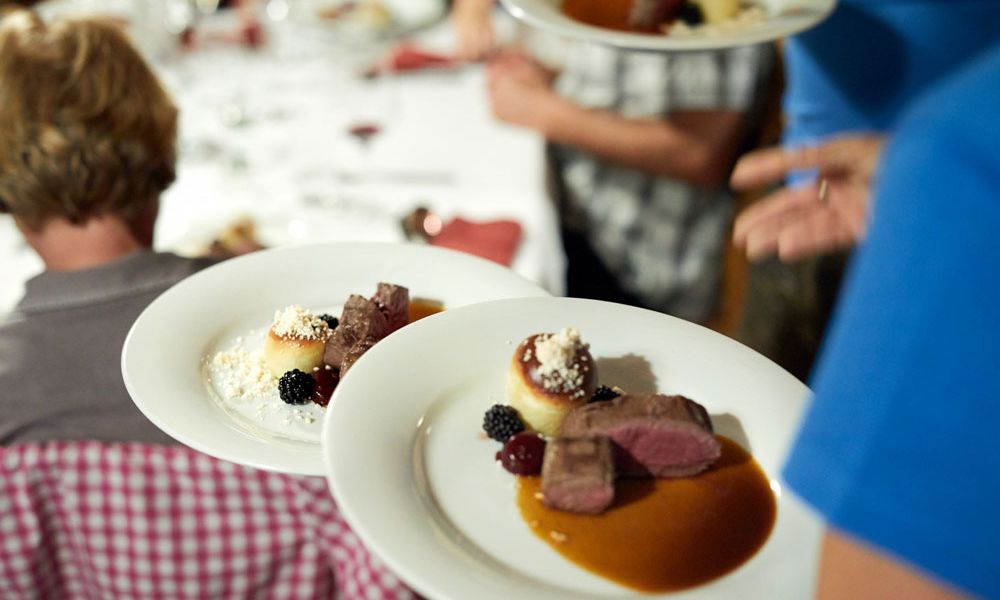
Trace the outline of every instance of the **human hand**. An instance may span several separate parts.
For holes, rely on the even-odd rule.
[[[492,14],[493,0],[455,0],[451,15],[451,21],[456,37],[455,56],[461,60],[478,61],[485,59],[494,51],[496,44],[496,36],[492,20]]]
[[[781,261],[793,261],[829,251],[849,247],[862,238],[866,230],[870,201],[872,180],[884,138],[873,135],[853,135],[838,138],[818,145],[790,149],[774,148],[761,150],[748,154],[739,160],[731,178],[733,189],[743,190],[780,180],[790,172],[803,169],[818,169],[819,174],[815,182],[781,189],[750,206],[737,217],[734,227],[734,243],[745,250],[751,261],[777,253]]]
[[[544,108],[558,98],[551,86],[552,74],[536,61],[520,53],[513,52],[500,55],[491,60],[487,70],[487,86],[491,108],[495,117],[501,121],[541,131],[544,124]]]

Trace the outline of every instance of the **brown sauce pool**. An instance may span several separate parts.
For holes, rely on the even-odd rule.
[[[736,443],[722,436],[717,436],[722,445],[722,456],[708,471],[695,477],[682,479],[619,479],[616,484],[616,499],[612,508],[598,516],[580,515],[546,508],[536,494],[540,495],[540,477],[518,477],[517,502],[523,517],[535,533],[570,561],[598,575],[643,592],[666,592],[692,587],[722,576],[740,566],[761,548],[771,532],[776,517],[776,502],[767,477],[753,458]]]
[[[438,301],[419,298],[415,298],[410,301],[408,314],[409,322],[412,323],[422,318],[444,311],[444,304]]]
[[[632,6],[632,0],[564,0],[561,8],[564,14],[577,21],[593,26],[621,31],[648,33],[654,33],[656,30],[642,30],[632,27],[629,22],[629,17]]]

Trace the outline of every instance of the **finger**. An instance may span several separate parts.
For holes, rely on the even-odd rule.
[[[840,218],[858,240],[863,236],[868,224],[869,214],[870,191],[864,183],[854,181],[849,184],[838,186],[831,192],[829,199],[830,206],[837,212]]]
[[[807,218],[812,211],[824,210],[823,206],[813,205],[789,211],[760,224],[748,232],[745,239],[745,250],[747,257],[751,260],[757,260],[775,254],[779,249],[779,244],[783,234],[788,228],[793,227],[797,222]]]
[[[733,238],[735,243],[742,246],[748,232],[761,225],[786,213],[817,202],[819,197],[817,184],[812,183],[799,186],[784,188],[755,203],[743,211],[735,220]]]
[[[771,148],[755,151],[740,158],[735,167],[730,181],[733,188],[738,189],[746,189],[780,180],[791,171],[815,167],[818,159],[816,146],[807,146],[796,148]]]
[[[817,166],[822,174],[838,174],[842,173],[867,179],[872,173],[878,161],[883,138],[866,134],[841,136],[817,147]]]
[[[503,52],[499,52],[493,54],[487,64],[488,69],[495,70],[507,68],[507,62],[506,56]]]
[[[742,246],[748,260],[755,261],[771,256],[777,252],[779,235],[780,230],[770,226],[758,228],[748,233]]]
[[[502,64],[495,62],[491,62],[487,67],[486,74],[488,87],[494,87],[501,81],[509,78],[510,74],[509,69]]]
[[[779,258],[783,261],[794,261],[834,250],[845,248],[853,244],[856,240],[847,226],[833,210],[824,210],[811,213],[792,223],[782,231],[777,242]]]

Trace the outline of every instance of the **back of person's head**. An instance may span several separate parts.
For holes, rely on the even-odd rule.
[[[52,217],[79,224],[92,217],[110,215],[130,220],[149,210],[175,178],[177,110],[152,71],[130,43],[118,24],[97,18],[83,18],[44,23],[35,13],[21,9],[0,11],[0,208],[10,212],[22,226],[36,230]]]

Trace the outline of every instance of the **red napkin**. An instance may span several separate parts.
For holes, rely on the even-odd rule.
[[[439,233],[430,238],[429,243],[433,245],[463,251],[507,266],[511,265],[522,237],[522,228],[519,223],[509,220],[500,220],[484,222],[473,222],[458,217],[443,225]]]
[[[369,70],[368,75],[376,75],[386,73],[404,73],[418,71],[426,69],[435,69],[450,68],[458,65],[457,61],[449,56],[424,50],[409,42],[403,42],[391,48],[387,54],[373,67]]]

